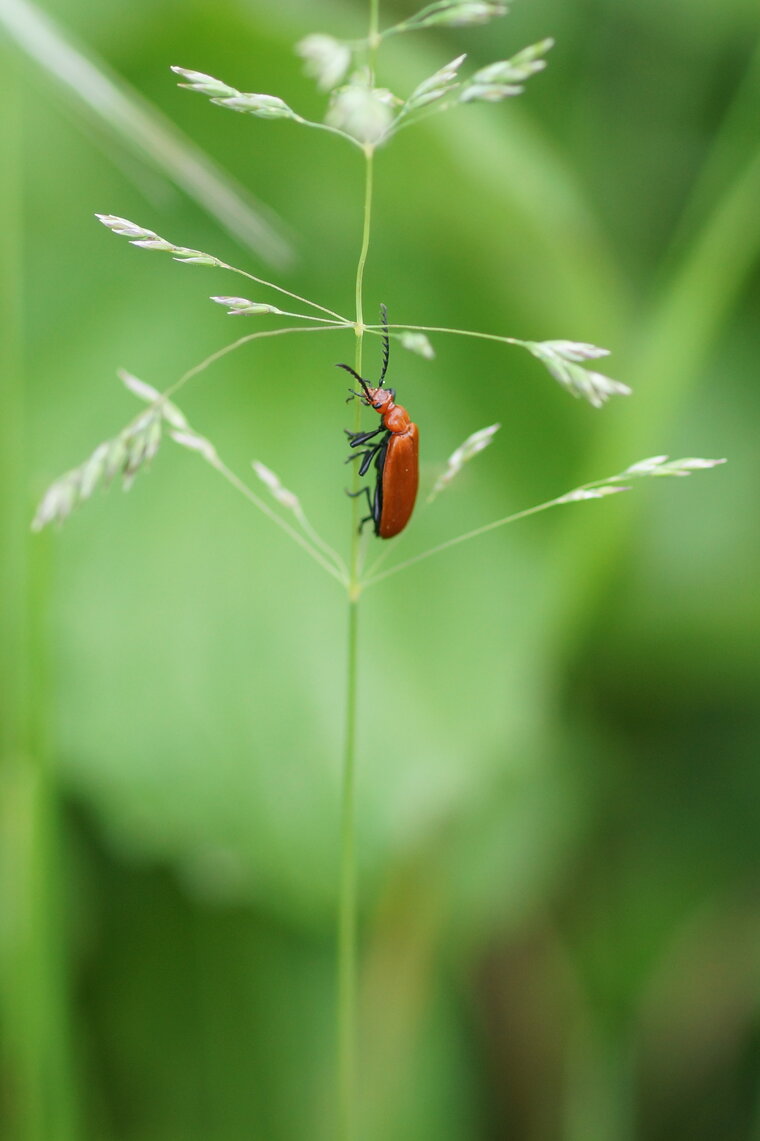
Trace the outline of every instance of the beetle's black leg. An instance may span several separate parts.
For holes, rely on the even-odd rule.
[[[354,498],[366,494],[370,514],[364,517],[360,522],[359,528],[360,534],[367,523],[372,522],[375,534],[379,536],[379,531],[383,500],[382,493],[382,474],[391,433],[385,429],[385,435],[378,443],[371,445],[363,452],[354,453],[347,458],[347,462],[357,458],[361,459],[359,471],[360,476],[365,475],[374,460],[374,464],[377,474],[372,494],[369,484],[354,492],[347,492],[348,496]],[[378,433],[374,432],[368,434],[370,438]],[[367,442],[357,439],[357,444]]]
[[[388,433],[388,436],[378,445],[373,453],[376,457],[375,462],[375,467],[378,473],[378,481],[381,481],[383,469],[385,462],[388,444],[391,433]]]
[[[375,459],[375,467],[378,473],[378,481],[381,481],[382,473],[391,433],[388,431],[382,440],[371,449],[369,449],[360,468],[360,474],[363,474],[362,469],[368,470],[373,458]]]
[[[375,484],[374,495],[370,501],[369,488],[367,488],[371,514],[362,519],[360,525],[359,529],[361,533],[365,524],[371,521],[376,535],[379,535],[380,522],[382,511],[382,475],[379,474]]]
[[[377,473],[372,511],[374,522],[375,534],[379,535],[380,527],[380,523],[383,507],[383,471],[391,433],[389,432],[378,451],[375,461],[375,466]]]
[[[359,477],[364,476],[369,469],[373,459],[378,455],[382,447],[382,443],[377,445],[372,449],[368,449],[363,455],[364,457],[359,468]]]
[[[380,433],[387,430],[381,422],[379,427],[372,431],[358,432],[352,432],[345,430],[350,442],[349,446],[353,448],[362,445]]]
[[[372,521],[374,531],[376,535],[379,533],[379,524],[382,507],[382,493],[381,480],[379,477],[375,485],[373,498],[370,494],[370,488],[367,484],[362,490],[367,493],[367,500],[370,513],[361,519],[359,527],[359,533],[361,534],[365,525]]]
[[[370,511],[374,510],[370,494],[370,489],[368,485],[366,485],[356,492],[347,491],[346,494],[351,498],[359,497],[365,493],[367,497],[367,504]]]
[[[361,462],[358,472],[360,477],[364,476],[369,468],[373,458],[376,454],[376,449],[368,449],[367,451],[352,454],[348,456],[345,462],[348,463],[360,458]]]
[[[359,475],[362,476],[367,472],[374,458],[376,467],[379,471],[384,461],[388,440],[391,434],[388,430],[382,429],[385,433],[384,437],[377,443],[369,445],[365,451],[348,456],[345,462],[350,462],[358,456],[362,459],[359,469]],[[365,442],[363,441],[357,441],[357,444]],[[378,433],[371,433],[371,437]]]
[[[359,469],[359,477],[363,476],[368,471],[373,459],[377,456],[382,446],[382,442],[362,452],[359,452],[349,455],[345,462],[348,463],[358,458],[362,460]]]

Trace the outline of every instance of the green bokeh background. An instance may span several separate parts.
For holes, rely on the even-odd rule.
[[[393,348],[392,381],[422,429],[424,486],[466,435],[498,419],[497,441],[431,509],[419,510],[402,547],[408,554],[656,454],[730,457],[726,468],[531,519],[413,568],[369,593],[362,604],[360,677],[361,1141],[759,1141],[760,919],[757,909],[760,773],[757,382],[760,221],[760,20],[754,0],[521,0],[508,18],[483,28],[423,33],[388,41],[379,80],[403,93],[464,49],[478,66],[554,34],[550,65],[519,101],[465,108],[403,134],[379,156],[366,308],[385,300],[395,321],[600,343],[615,350],[608,370],[636,390],[599,411],[566,396],[524,351],[438,336],[434,363]],[[26,523],[44,486],[128,422],[136,408],[114,375],[120,365],[159,388],[251,326],[207,302],[213,292],[269,298],[225,274],[135,250],[94,223],[94,211],[118,214],[350,313],[360,233],[361,158],[329,135],[227,113],[175,88],[170,63],[216,74],[242,89],[275,93],[316,119],[324,106],[291,50],[309,30],[359,37],[367,19],[361,1],[44,0],[58,27],[140,92],[278,216],[294,258],[274,269],[131,151],[107,124],[95,125],[49,74],[3,37],[3,299],[4,483],[3,696],[3,1136],[12,1141],[323,1141],[333,1137],[333,942],[344,677],[345,601],[335,586],[193,455],[167,444],[130,493],[98,496],[59,533],[26,539]],[[331,543],[347,546],[344,381],[332,365],[354,351],[348,334],[259,341],[218,363],[184,391],[180,406],[242,475],[254,456],[278,472]],[[383,23],[411,14],[413,4],[383,0]]]

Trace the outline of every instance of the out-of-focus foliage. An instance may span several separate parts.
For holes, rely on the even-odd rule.
[[[689,481],[669,480],[509,528],[400,575],[367,595],[362,626],[359,817],[363,943],[362,1136],[369,1141],[590,1141],[748,1141],[758,1136],[758,919],[751,888],[759,853],[760,674],[757,261],[760,244],[759,21],[754,1],[522,0],[505,20],[474,30],[431,30],[387,43],[378,79],[402,96],[464,49],[475,69],[550,35],[557,39],[546,71],[518,101],[465,107],[401,135],[377,157],[377,199],[367,278],[368,311],[385,301],[396,322],[481,329],[539,341],[569,337],[613,348],[615,373],[635,394],[597,411],[567,397],[522,350],[434,337],[434,361],[393,348],[390,377],[421,428],[425,493],[462,439],[498,419],[497,439],[429,509],[419,509],[402,547],[407,554],[655,454],[728,456],[727,467]],[[39,1040],[55,1051],[65,1115],[35,1134],[23,1081],[7,1081],[7,1135],[14,1141],[328,1141],[333,1060],[332,955],[345,618],[340,593],[192,454],[166,447],[129,494],[96,495],[59,536],[32,546],[31,606],[38,618],[28,652],[35,732],[65,814],[40,848],[58,875],[50,896],[65,925],[65,953],[47,966],[35,1026],[10,1041],[7,1072],[29,1072]],[[92,216],[111,212],[271,278],[215,223],[106,135],[93,135],[34,68],[7,46],[17,103],[0,190],[7,219],[23,184],[22,278],[9,259],[4,292],[22,297],[28,454],[22,482],[30,511],[46,484],[128,423],[135,405],[115,377],[122,366],[160,389],[240,332],[207,297],[238,288],[220,269],[181,267],[113,240]],[[316,119],[325,105],[292,49],[310,31],[356,38],[366,29],[363,2],[46,0],[45,8],[278,214],[294,237],[298,263],[277,281],[350,313],[360,224],[361,158],[337,138],[222,111],[177,89],[170,64],[222,75],[242,90],[272,92]],[[220,362],[183,393],[182,409],[244,475],[254,457],[276,471],[333,546],[347,540],[344,382],[332,365],[352,351],[349,335],[260,341]],[[70,1047],[43,1029],[62,1026],[61,991],[68,993]],[[384,20],[403,19],[414,7],[383,2]],[[12,804],[20,835],[30,799]]]

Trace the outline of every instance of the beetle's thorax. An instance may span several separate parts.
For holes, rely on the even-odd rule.
[[[393,390],[378,388],[367,388],[368,401],[374,410],[381,416],[384,426],[395,435],[407,432],[411,423],[408,413],[404,407],[395,403]]]

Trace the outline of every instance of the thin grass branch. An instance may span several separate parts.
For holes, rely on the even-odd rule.
[[[435,555],[504,526],[560,505],[585,500],[600,499],[610,495],[630,490],[629,483],[648,477],[685,477],[696,471],[709,469],[726,462],[725,459],[713,459],[691,458],[669,461],[667,456],[658,456],[638,462],[616,475],[585,484],[549,501],[507,516],[448,540],[382,572],[366,579],[362,585],[368,587]]]
[[[117,235],[125,237],[136,247],[170,253],[173,260],[187,264],[205,265],[230,271],[318,310],[337,320],[345,323],[346,319],[334,311],[324,306],[265,279],[225,262],[213,255],[192,248],[182,247],[168,241],[152,231],[119,216],[96,213],[95,217],[107,228]]]

